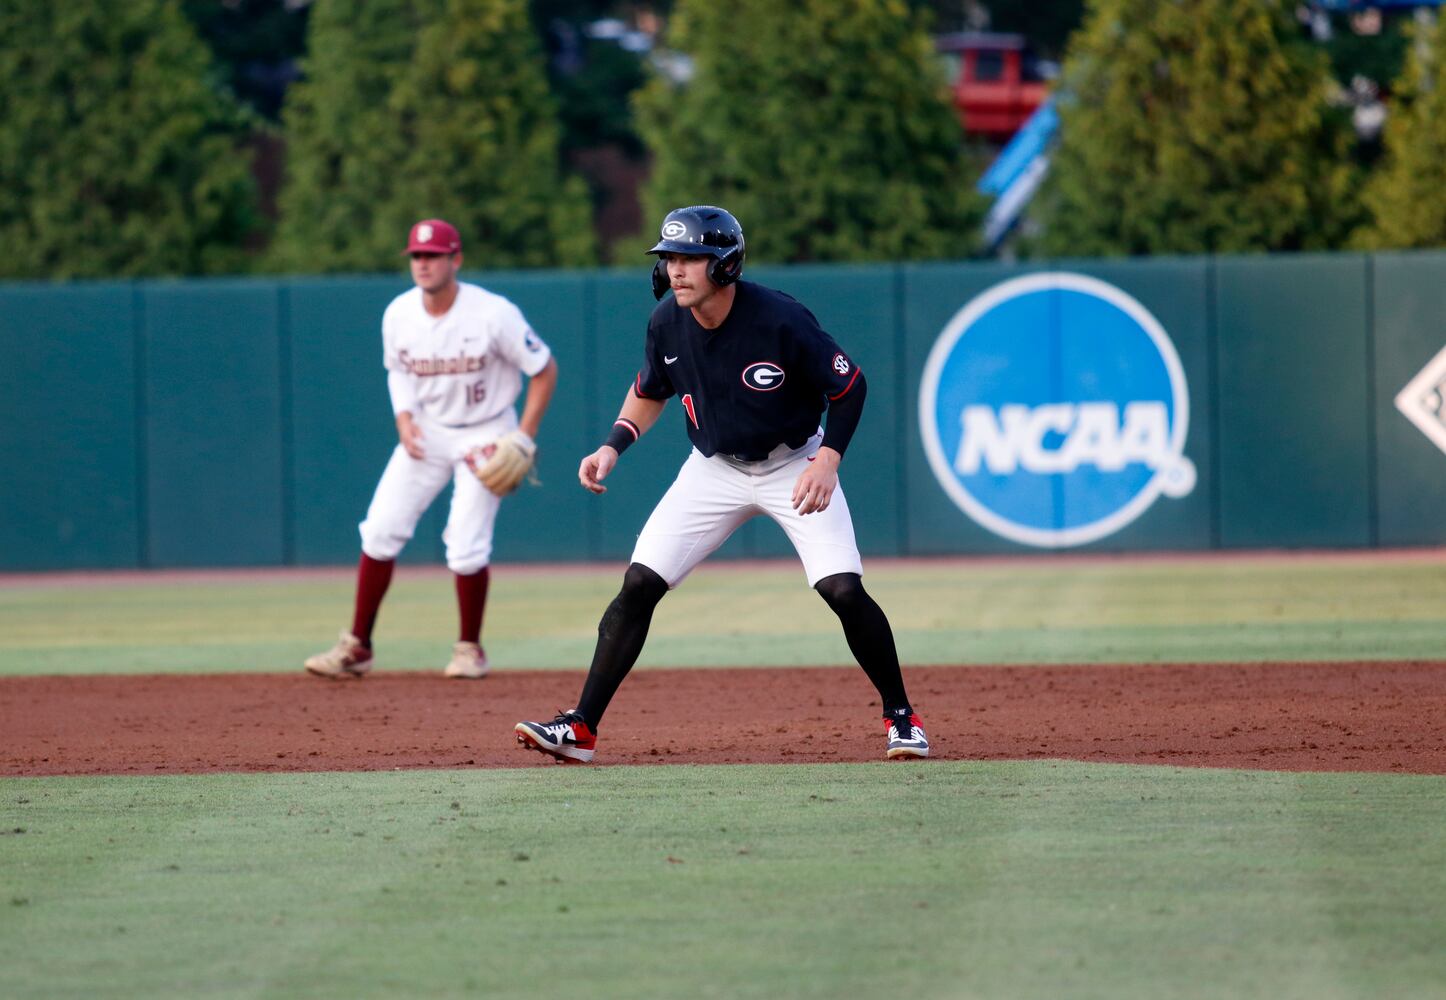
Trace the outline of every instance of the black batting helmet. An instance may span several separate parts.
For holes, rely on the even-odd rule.
[[[646,252],[650,254],[673,253],[691,255],[708,255],[714,258],[708,269],[708,276],[716,285],[723,286],[736,282],[741,275],[745,256],[745,242],[742,228],[736,218],[724,209],[713,206],[692,206],[669,211],[660,228],[660,240]],[[660,259],[653,268],[652,281],[655,298],[661,299],[670,286],[665,263]]]

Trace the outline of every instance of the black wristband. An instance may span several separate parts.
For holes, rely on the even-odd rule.
[[[640,433],[637,425],[630,420],[620,417],[616,421],[604,442],[604,444],[613,448],[620,455],[632,444],[638,440]]]

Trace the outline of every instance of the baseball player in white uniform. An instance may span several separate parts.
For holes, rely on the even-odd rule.
[[[413,534],[419,519],[450,480],[454,486],[444,537],[447,564],[455,576],[460,632],[444,674],[453,678],[481,678],[489,671],[480,636],[487,594],[495,519],[501,500],[532,467],[537,432],[556,385],[557,366],[548,347],[510,300],[456,277],[463,261],[459,232],[445,221],[429,218],[412,226],[406,250],[415,287],[392,300],[382,319],[384,362],[399,441],[382,475],[360,529],[361,545],[353,623],[332,648],[307,659],[304,667],[313,674],[333,678],[363,676],[373,666],[372,631],[397,558]],[[530,377],[520,420],[515,409],[524,374]]]

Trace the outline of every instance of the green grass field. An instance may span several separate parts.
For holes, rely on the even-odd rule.
[[[0,995],[7,997],[482,996],[538,992],[596,997],[1345,997],[1446,997],[1446,776],[1273,773],[1045,762],[932,762],[909,765],[614,767],[388,773],[0,779]],[[1012,663],[1431,658],[1446,657],[1446,560],[1345,557],[893,564],[870,570],[868,583],[895,623],[905,663]],[[0,674],[290,669],[347,623],[350,577],[327,579],[0,587]],[[643,665],[848,663],[830,615],[787,564],[749,572],[709,566],[663,603]],[[486,641],[498,669],[585,664],[598,614],[617,584],[617,569],[555,574],[501,570],[495,580]],[[450,642],[453,609],[446,576],[400,572],[377,635],[386,667],[435,669]]]
[[[890,617],[903,663],[992,664],[1394,659],[1434,659],[1446,656],[1446,562],[1339,556],[1130,561],[1121,560],[885,563],[867,568],[866,584]],[[77,583],[62,587],[0,587],[0,674],[292,670],[350,623],[351,575],[340,571],[331,579],[133,584]],[[744,570],[725,563],[706,565],[660,605],[640,665],[705,666],[852,664],[837,624],[791,562]],[[488,654],[497,667],[582,669],[590,662],[598,618],[620,583],[622,566],[551,573],[503,566],[495,574],[485,625]],[[381,667],[435,669],[447,660],[456,623],[451,578],[444,572],[401,569],[388,595],[376,633]]]

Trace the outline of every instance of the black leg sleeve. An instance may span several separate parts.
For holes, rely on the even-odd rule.
[[[815,589],[839,618],[850,650],[880,694],[884,715],[898,714],[902,709],[905,715],[912,711],[907,698],[891,628],[884,612],[864,589],[859,574],[843,573],[827,577],[817,583]]]
[[[655,572],[642,564],[632,563],[625,574],[622,589],[607,608],[598,626],[598,643],[577,709],[595,733],[610,701],[638,658],[645,642],[656,605],[668,591],[667,583]]]

